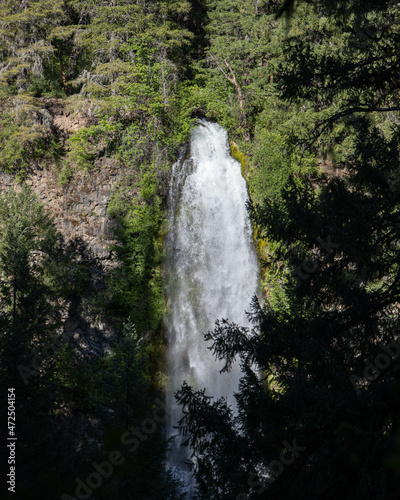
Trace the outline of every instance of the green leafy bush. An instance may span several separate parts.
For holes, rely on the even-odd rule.
[[[290,146],[289,138],[278,132],[266,129],[262,129],[256,133],[253,148],[253,155],[248,178],[250,194],[254,202],[260,204],[267,197],[277,197],[285,186],[291,174],[302,176],[309,175],[316,175],[317,171],[317,163],[315,157],[310,154],[301,154],[300,149]]]

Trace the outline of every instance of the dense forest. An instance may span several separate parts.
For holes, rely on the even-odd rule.
[[[228,130],[233,156],[241,162],[250,197],[248,205],[259,261],[263,301],[249,297],[251,329],[221,318],[204,338],[228,372],[236,358],[244,370],[237,396],[238,410],[234,413],[224,400],[209,399],[202,389],[183,385],[176,397],[184,412],[180,427],[193,451],[192,467],[198,486],[197,499],[398,499],[400,488],[400,343],[398,339],[400,283],[400,4],[395,0],[23,0],[0,0],[0,175],[12,175],[16,186],[0,194],[0,359],[2,499],[185,500],[178,479],[165,467],[164,396],[165,370],[163,244],[169,173],[199,116],[219,123]],[[55,171],[61,188],[71,188],[78,173],[94,176],[113,165],[124,174],[108,205],[108,216],[115,221],[115,243],[111,249],[113,264],[103,270],[100,283],[90,259],[82,259],[77,249],[66,244],[51,213],[26,181],[37,168]],[[83,303],[90,313],[111,323],[117,333],[109,350],[88,359],[62,332],[64,304]],[[7,443],[8,388],[16,389],[16,492],[10,489],[10,448]],[[55,103],[79,112],[86,125],[71,133],[62,135],[49,118],[49,108]]]

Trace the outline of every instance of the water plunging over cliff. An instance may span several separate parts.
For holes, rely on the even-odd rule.
[[[213,358],[202,335],[213,328],[216,320],[224,318],[242,325],[247,325],[245,312],[258,285],[258,267],[248,215],[245,206],[247,194],[245,181],[241,175],[241,165],[230,156],[227,132],[217,124],[201,121],[191,134],[190,159],[177,162],[173,168],[169,200],[169,218],[170,230],[166,240],[167,293],[169,310],[166,321],[168,375],[167,394],[168,436],[176,435],[177,431],[173,427],[180,418],[180,409],[175,403],[173,394],[181,385],[184,380],[196,389],[207,389],[206,394],[215,397],[225,396],[231,404],[235,404],[233,394],[237,389],[241,369],[236,365],[230,373],[218,374],[222,366]],[[179,449],[180,441],[177,437],[168,457],[168,463],[186,483],[190,485],[190,477],[184,470],[185,453]]]

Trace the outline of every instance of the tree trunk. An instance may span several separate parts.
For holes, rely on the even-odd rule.
[[[62,54],[59,53],[58,57],[60,66],[61,73],[61,77],[64,88],[67,96],[68,94],[69,96],[69,88],[68,86],[67,79],[64,66],[62,59]]]

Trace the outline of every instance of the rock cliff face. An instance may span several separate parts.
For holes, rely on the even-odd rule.
[[[57,176],[50,170],[38,171],[27,180],[43,201],[51,210],[56,219],[59,230],[68,244],[76,244],[83,243],[90,253],[90,257],[107,265],[111,255],[109,248],[110,244],[114,242],[113,235],[113,222],[107,215],[107,208],[112,192],[122,177],[121,173],[113,166],[108,166],[93,173],[81,172],[77,173],[71,183],[66,187],[58,187]]]
[[[63,187],[59,185],[57,171],[50,166],[43,167],[34,166],[28,174],[26,181],[38,195],[43,202],[52,212],[55,217],[58,229],[63,236],[65,244],[80,245],[88,249],[91,258],[102,261],[106,266],[110,256],[109,246],[113,241],[113,222],[107,215],[107,207],[112,193],[124,174],[111,162],[104,162],[103,166],[89,172],[76,171],[70,184]],[[58,137],[63,142],[71,133],[88,124],[88,119],[75,114],[68,115],[60,102],[52,100],[50,105],[46,102],[46,109],[51,112],[51,119],[50,126]],[[14,176],[0,172],[0,192],[4,192],[12,186],[17,186]]]
[[[55,217],[58,231],[62,234],[65,244],[86,249],[91,260],[95,259],[105,265],[109,265],[110,254],[109,245],[114,242],[113,235],[113,222],[107,215],[107,207],[113,190],[122,176],[115,167],[110,166],[93,173],[78,172],[71,183],[65,187],[59,187],[58,182],[58,175],[53,169],[49,168],[41,170],[37,169],[27,176],[26,181],[33,189]],[[6,191],[12,186],[17,187],[14,176],[0,172],[0,191]],[[86,256],[82,254],[83,260]]]
[[[113,232],[115,222],[107,216],[107,208],[112,194],[123,177],[123,173],[111,162],[91,172],[76,172],[71,182],[66,186],[59,186],[58,173],[53,166],[33,167],[28,174],[26,180],[55,218],[57,228],[62,237],[64,245],[74,249],[80,261],[91,266],[93,278],[92,291],[104,286],[104,272],[113,265],[110,245],[115,242]],[[92,357],[100,354],[107,350],[108,341],[115,333],[111,325],[97,319],[87,305],[87,298],[75,297],[69,302],[64,304],[63,331],[75,345],[80,354],[85,357]],[[65,140],[70,134],[87,124],[87,119],[75,113],[68,115],[60,102],[53,100],[42,104],[51,114],[51,126],[61,141]],[[4,192],[12,187],[19,188],[13,175],[0,172],[0,192]]]

